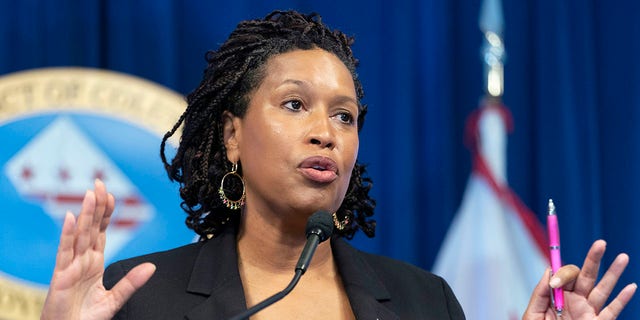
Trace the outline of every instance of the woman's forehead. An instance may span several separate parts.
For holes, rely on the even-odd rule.
[[[269,59],[266,64],[265,69],[266,73],[262,81],[266,82],[302,84],[304,83],[341,86],[347,86],[355,91],[353,78],[350,71],[342,61],[334,54],[321,49],[313,49],[309,50],[296,50],[276,55]]]

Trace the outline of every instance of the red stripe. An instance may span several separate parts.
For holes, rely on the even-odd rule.
[[[55,202],[70,203],[81,203],[83,200],[83,195],[60,194],[59,194],[54,197]]]
[[[133,227],[137,225],[137,220],[129,219],[115,219],[117,220],[111,222],[114,226],[121,227]]]
[[[136,196],[131,196],[123,199],[122,202],[126,205],[138,205],[141,203],[140,198],[139,198]]]
[[[84,199],[84,195],[62,194],[58,194],[52,197],[54,201],[61,203],[82,203],[83,199]],[[136,196],[130,196],[120,200],[116,199],[117,202],[132,206],[135,205],[140,205],[142,202],[140,198]],[[49,198],[46,194],[35,194],[29,194],[29,197],[37,199],[44,200],[43,201]]]
[[[465,129],[464,142],[467,147],[474,152],[478,149],[479,139],[479,122],[481,115],[489,109],[496,110],[504,121],[507,132],[512,132],[514,127],[511,113],[508,108],[507,108],[499,101],[489,99],[485,99],[481,102],[480,106],[469,115],[466,122]]]
[[[490,108],[499,112],[505,122],[507,131],[512,132],[514,127],[511,114],[507,108],[498,100],[485,99],[481,102],[481,106],[471,114],[467,121],[465,131],[465,143],[471,151],[473,155],[473,173],[483,177],[498,197],[513,208],[524,225],[539,251],[543,255],[548,258],[547,242],[545,229],[535,215],[519,198],[516,193],[512,191],[508,185],[499,185],[496,180],[483,157],[479,154],[479,120],[482,114]]]

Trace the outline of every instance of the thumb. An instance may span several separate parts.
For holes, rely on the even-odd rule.
[[[113,298],[115,309],[118,310],[125,304],[132,295],[148,281],[156,270],[156,266],[151,263],[142,263],[131,270],[117,283],[113,287],[110,291]]]
[[[558,288],[562,287],[566,290],[573,291],[575,284],[575,282],[580,272],[580,268],[575,265],[570,264],[561,267],[552,277],[549,283],[550,287],[554,288]]]

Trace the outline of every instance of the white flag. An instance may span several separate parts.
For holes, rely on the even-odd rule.
[[[505,120],[510,119],[507,109],[495,102],[480,108],[468,124],[467,133],[474,135],[473,160],[473,169],[460,207],[449,229],[433,268],[433,272],[442,276],[451,285],[463,308],[468,319],[483,320],[520,319],[527,305],[532,291],[548,264],[544,247],[545,240],[544,231],[536,218],[509,188],[506,177],[505,162],[506,137]]]

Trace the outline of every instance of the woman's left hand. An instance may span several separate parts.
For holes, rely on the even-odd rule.
[[[607,300],[629,261],[629,256],[623,253],[618,255],[599,282],[597,280],[599,267],[606,248],[606,243],[602,240],[597,240],[593,244],[588,253],[581,269],[574,265],[563,266],[551,279],[549,268],[545,273],[533,292],[528,306],[522,320],[581,319],[590,319],[609,320],[616,319],[635,293],[637,286],[634,282],[626,286],[619,293],[609,304],[605,306]],[[556,288],[561,286],[564,291],[564,298],[565,306],[561,318],[557,317],[555,309],[551,305],[550,288]]]

